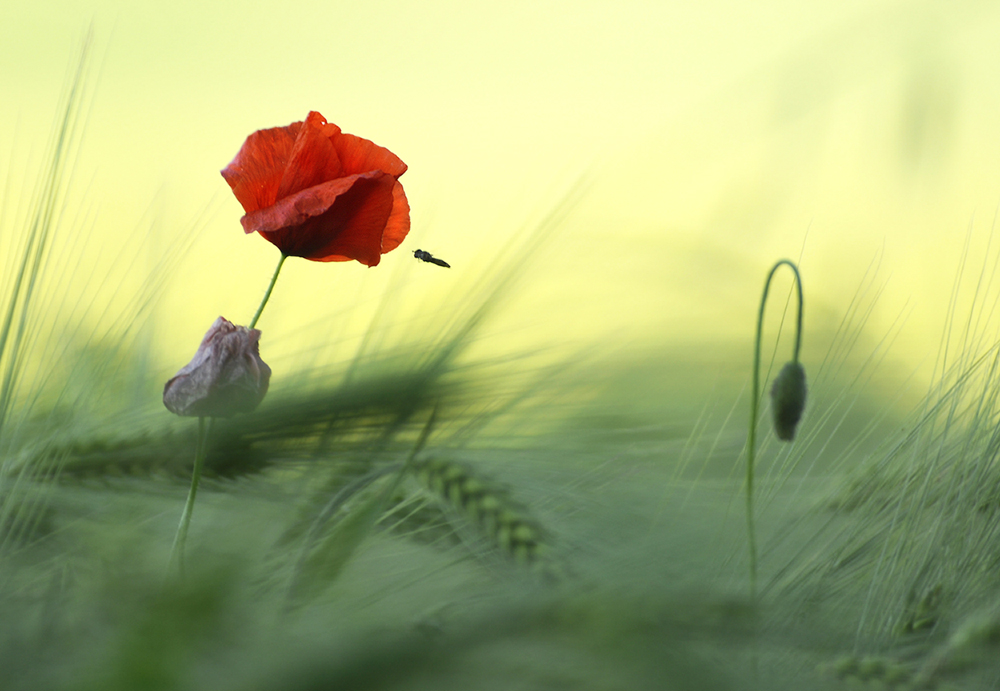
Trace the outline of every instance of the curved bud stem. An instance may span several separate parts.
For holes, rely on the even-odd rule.
[[[801,278],[797,266],[789,260],[783,258],[774,265],[767,276],[759,308],[754,351],[749,429],[747,447],[746,492],[746,509],[749,541],[750,561],[750,584],[752,597],[756,600],[757,554],[753,509],[754,469],[757,419],[760,394],[759,374],[762,330],[765,306],[771,281],[778,268],[786,264],[795,274],[798,298],[798,310],[795,341],[792,363],[798,364],[801,344],[803,309],[803,294]]]

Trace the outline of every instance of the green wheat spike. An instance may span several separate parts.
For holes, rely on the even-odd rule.
[[[473,471],[466,465],[441,459],[429,459],[420,464],[415,474],[420,483],[428,490],[456,510],[457,514],[466,518],[476,527],[504,554],[519,564],[531,565],[540,560],[546,554],[547,540],[539,526],[527,516],[525,511],[512,501],[505,490],[473,475]]]

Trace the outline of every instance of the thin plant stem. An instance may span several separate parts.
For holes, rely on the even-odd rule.
[[[282,253],[267,290],[259,306],[248,327],[250,329],[254,328],[260,317],[262,312],[270,297],[283,264],[288,255]]]
[[[415,445],[389,485],[384,487],[332,528],[326,539],[334,535],[340,538],[337,548],[326,555],[323,569],[328,579],[335,578],[353,554],[360,543],[376,524],[382,515],[389,500],[395,493],[406,474],[412,470],[415,458],[423,449],[434,427],[438,410],[436,403]],[[386,474],[389,470],[377,470],[341,489],[317,516],[304,540],[298,561],[295,567],[288,590],[287,611],[291,611],[300,598],[303,587],[309,587],[305,576],[310,568],[310,560],[315,558],[314,549],[320,538],[321,531],[347,499]]]
[[[760,389],[759,375],[762,331],[765,306],[771,281],[779,266],[786,265],[791,268],[795,275],[798,297],[798,310],[795,341],[792,361],[798,363],[801,345],[803,310],[803,300],[802,281],[797,267],[791,260],[783,259],[774,265],[767,276],[759,308],[754,351],[750,416],[747,451],[746,486],[746,506],[750,559],[750,581],[751,597],[756,600],[757,554],[753,509],[754,471],[757,419],[759,405]]]
[[[199,429],[196,453],[191,485],[186,503],[174,541],[171,554],[170,563],[177,564],[179,573],[183,578],[184,572],[184,549],[193,510],[194,504],[207,450],[207,441],[212,424],[213,418],[208,418],[208,423],[203,415],[199,420]]]
[[[196,496],[207,451],[207,440],[211,430],[213,418],[208,418],[207,424],[205,416],[200,416],[197,446],[191,485],[186,503],[172,548],[170,561],[172,565],[176,562],[180,576],[184,576],[184,550]],[[270,297],[287,254],[282,253],[265,294],[248,328],[254,328],[262,313]]]

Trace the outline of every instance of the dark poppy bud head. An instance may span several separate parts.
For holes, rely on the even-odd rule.
[[[230,417],[238,413],[250,413],[260,404],[267,392],[271,370],[261,358],[259,352],[260,331],[233,324],[220,316],[206,334],[193,359],[165,384],[163,402],[171,412],[181,416]]]
[[[772,386],[771,393],[772,401],[771,405],[775,431],[778,438],[784,441],[792,441],[804,409],[807,391],[806,386],[806,378],[804,369],[799,362],[789,362],[781,369]]]

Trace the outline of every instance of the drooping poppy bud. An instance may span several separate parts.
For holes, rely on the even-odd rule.
[[[163,402],[172,413],[183,416],[230,417],[235,414],[251,412],[260,404],[267,392],[271,370],[261,358],[259,352],[260,331],[233,324],[220,316],[207,332],[193,359],[165,384]]]
[[[804,369],[799,362],[788,362],[783,367],[775,379],[771,389],[772,409],[775,432],[779,440],[790,441],[794,439],[796,428],[802,416],[806,399],[806,378]]]

